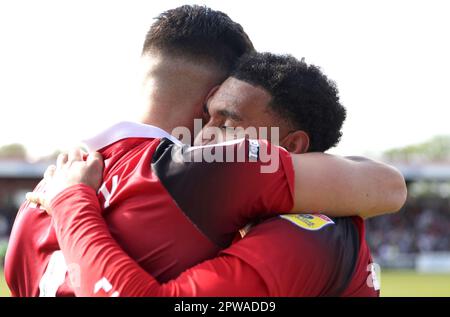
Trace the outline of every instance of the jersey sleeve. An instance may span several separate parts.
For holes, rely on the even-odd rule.
[[[60,246],[68,266],[71,283],[77,296],[122,296],[126,297],[137,296],[267,296],[268,292],[263,280],[255,270],[237,257],[225,255],[204,262],[187,270],[178,277],[162,285],[145,271],[123,251],[110,235],[106,224],[101,215],[100,208],[95,192],[91,188],[84,185],[77,185],[67,189],[58,195],[53,201],[51,207],[53,213],[55,229]]]
[[[5,258],[4,269],[5,279],[13,297],[22,296],[36,296],[38,289],[39,275],[47,263],[40,257],[36,257],[35,248],[37,243],[36,238],[42,231],[49,218],[47,214],[37,205],[28,201],[24,201],[17,213],[11,233],[9,238],[7,252]],[[33,191],[40,192],[44,190],[45,184],[42,179]],[[31,264],[27,262],[27,257],[23,255],[31,255],[34,259]]]
[[[242,140],[199,147],[180,147],[167,140],[162,141],[155,153],[152,165],[153,170],[171,196],[185,214],[200,230],[220,247],[227,247],[237,231],[253,220],[289,212],[293,209],[294,193],[294,171],[290,154],[282,148],[261,140]]]

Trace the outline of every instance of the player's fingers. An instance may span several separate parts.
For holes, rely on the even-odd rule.
[[[100,187],[102,180],[104,163],[103,158],[100,153],[96,152],[91,152],[93,153],[90,153],[87,159],[87,171],[85,179],[89,186],[90,186],[96,190]]]
[[[68,154],[66,152],[62,152],[64,153],[59,154],[57,158],[57,165],[56,163],[57,168],[62,168],[63,165],[67,163],[68,159]]]
[[[87,162],[90,163],[96,162],[98,161],[103,162],[103,158],[101,154],[98,152],[90,152],[87,158]]]
[[[81,149],[79,148],[75,148],[70,151],[69,150],[68,158],[68,162],[71,163],[75,161],[82,161],[82,156]]]
[[[102,170],[103,169],[104,163],[103,158],[101,154],[97,152],[90,152],[87,158],[87,164],[94,167],[98,168]]]
[[[31,202],[38,204],[43,204],[43,195],[42,193],[34,192],[28,192],[26,195],[26,199]]]
[[[50,165],[46,170],[44,174],[44,179],[47,181],[52,178],[53,178],[54,172],[55,174],[56,166],[54,165]]]
[[[86,161],[88,157],[89,153],[87,152],[82,148],[80,148],[81,153],[82,157],[83,160]]]

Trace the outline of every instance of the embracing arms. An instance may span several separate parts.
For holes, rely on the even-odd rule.
[[[399,171],[388,165],[359,157],[351,157],[347,158],[321,153],[305,153],[307,154],[292,155],[293,164],[295,172],[295,194],[293,210],[298,212],[311,211],[321,211],[330,216],[347,216],[358,215],[365,218],[398,211],[405,203],[407,191],[405,181]]]

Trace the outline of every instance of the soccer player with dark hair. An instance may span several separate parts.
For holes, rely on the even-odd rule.
[[[146,55],[156,51],[167,56],[178,57],[184,59],[190,59],[194,61],[209,62],[213,67],[221,69],[224,75],[228,74],[233,67],[240,56],[253,50],[253,45],[248,36],[244,31],[241,25],[231,20],[225,13],[201,6],[193,6],[186,5],[164,12],[158,16],[146,36],[141,54]]]
[[[103,153],[109,160],[113,166],[128,166],[139,148],[144,152],[152,151],[159,141],[157,138],[152,146],[148,144],[148,137],[160,137],[165,136],[178,142],[166,132],[181,126],[187,127],[193,133],[193,120],[203,118],[203,106],[211,89],[224,81],[240,57],[244,54],[254,51],[253,45],[241,26],[223,13],[203,6],[187,5],[168,10],[159,15],[151,26],[146,36],[142,51],[143,83],[143,93],[145,100],[141,107],[140,123],[120,124],[100,136],[92,146],[98,149],[112,144]],[[32,204],[24,203],[20,209],[14,223],[5,260],[5,277],[13,296],[71,296],[73,292],[66,274],[67,269],[55,236],[52,221],[43,210]],[[131,200],[122,196],[124,202],[117,213],[111,210],[120,207],[112,202],[108,219],[117,239],[127,245],[146,263],[145,250],[149,250],[146,244],[136,245],[137,241],[133,235],[135,228],[132,223],[125,223],[121,217],[127,217],[127,213],[122,212]],[[182,260],[177,264],[172,261],[161,266],[153,260],[142,265],[159,269],[158,277],[169,279],[196,262]],[[100,195],[106,199],[116,188],[112,178]],[[164,231],[177,221],[173,218],[166,221]],[[149,166],[143,157],[133,163]],[[141,224],[146,222],[138,216],[134,221]],[[137,188],[141,185],[136,182],[146,180],[142,178],[134,179]],[[210,252],[203,252],[202,257],[215,254]],[[120,134],[128,138],[122,141]],[[44,187],[42,182],[36,189]],[[146,198],[152,192],[146,192]],[[194,229],[193,238],[197,235]]]
[[[162,13],[157,18],[146,35],[142,51],[142,59],[146,75],[144,81],[144,95],[147,99],[142,113],[141,122],[150,125],[154,125],[166,131],[172,131],[177,127],[187,127],[194,136],[193,118],[202,119],[202,106],[211,88],[221,83],[226,79],[240,57],[247,53],[254,52],[254,46],[240,24],[233,21],[223,12],[213,10],[207,7],[194,5],[185,5]]]
[[[333,147],[339,142],[341,135],[341,128],[346,116],[346,110],[340,103],[336,85],[323,74],[316,66],[307,64],[288,55],[281,56],[268,53],[261,54],[248,54],[241,59],[237,68],[232,72],[231,77],[223,89],[224,90],[238,80],[262,88],[271,95],[269,106],[272,116],[278,118],[277,122],[281,128],[287,131],[304,131],[309,139],[302,152],[324,152]],[[289,144],[284,145],[291,152],[295,152],[294,148],[289,148]]]
[[[245,141],[217,146],[250,152],[256,149],[278,149],[276,158],[281,163],[273,173],[261,173],[262,161],[227,164],[181,164],[178,156],[200,153],[194,150],[185,152],[179,141],[167,132],[179,126],[193,127],[193,119],[203,117],[204,104],[214,107],[207,100],[216,96],[213,88],[222,82],[242,54],[252,52],[253,47],[241,27],[220,12],[197,6],[184,6],[167,12],[159,17],[147,36],[143,57],[146,73],[144,92],[147,98],[140,123],[120,123],[101,133],[87,142],[91,150],[98,150],[105,160],[103,182],[98,192],[102,215],[115,241],[144,269],[162,283],[171,280],[190,267],[215,256],[222,249],[228,247],[240,227],[255,219],[269,217],[281,213],[323,210],[332,216],[362,215],[369,216],[397,210],[404,202],[404,182],[398,172],[384,165],[373,162],[358,162],[322,154],[291,155],[285,150],[262,140],[256,144]],[[60,249],[64,242],[58,239],[60,227],[39,205],[24,203],[17,216],[11,237],[5,267],[5,276],[14,296],[70,296],[79,293],[81,287],[98,295],[109,286],[111,276],[90,281],[95,286],[80,281],[68,279],[77,269],[86,270],[83,263],[77,264]],[[93,251],[97,243],[105,240],[85,227],[80,242]],[[58,156],[57,165],[68,167],[67,162],[79,162],[80,151]],[[79,193],[78,200],[70,208],[76,212],[91,197],[92,191]],[[224,44],[232,53],[222,51],[208,53],[212,43],[220,43]],[[35,192],[53,193],[45,179]],[[176,30],[187,36],[185,41],[179,39]],[[93,262],[102,254],[98,253],[95,257],[85,257]],[[75,217],[83,217],[83,213],[74,213]],[[109,295],[125,294],[121,291]],[[222,29],[213,32],[214,26]]]
[[[283,215],[279,217],[261,219],[260,223],[246,229],[243,238],[220,252],[219,256],[190,268],[177,277],[161,284],[127,255],[113,239],[102,216],[102,209],[97,199],[96,192],[102,178],[100,157],[93,156],[87,163],[75,157],[59,164],[57,170],[49,169],[47,177],[52,192],[48,194],[33,193],[30,198],[42,204],[53,214],[57,237],[66,260],[80,270],[68,273],[79,282],[74,292],[81,296],[375,296],[379,294],[376,282],[371,281],[371,258],[364,236],[364,224],[360,217],[329,218],[323,215]],[[265,127],[286,125],[281,133],[281,143],[293,153],[326,151],[337,143],[341,134],[340,130],[345,117],[345,111],[340,103],[336,86],[317,67],[301,62],[290,56],[256,53],[245,57],[229,79],[209,97],[206,108],[210,120],[205,128],[220,127],[224,130],[235,127]],[[190,161],[171,157],[201,154],[201,146],[192,150],[178,151],[179,146],[169,141],[162,141],[153,157],[152,168],[177,204],[204,235],[219,245],[227,245],[231,234],[237,231],[231,222],[241,218],[233,210],[252,209],[248,201],[254,191],[260,191],[262,178],[256,177],[249,182],[250,170],[260,166],[260,161],[244,163]],[[290,154],[295,165],[301,162],[302,169],[316,169],[318,180],[331,171],[318,169],[314,159],[321,161],[322,152],[298,155]],[[267,199],[282,199],[278,188],[268,186]],[[299,187],[321,185],[317,183],[302,184],[305,180],[295,175],[295,185]],[[325,197],[305,197],[306,203],[311,205]],[[244,139],[235,144],[246,144]],[[216,148],[229,145],[216,144]],[[300,193],[296,187],[294,197]],[[259,208],[265,208],[261,201]]]

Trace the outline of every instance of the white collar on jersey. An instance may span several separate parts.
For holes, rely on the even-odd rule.
[[[83,140],[83,142],[87,147],[89,151],[96,151],[101,149],[120,140],[128,138],[167,138],[177,145],[183,145],[180,141],[162,129],[155,126],[139,123],[123,121],[116,124],[103,131],[91,138]]]

